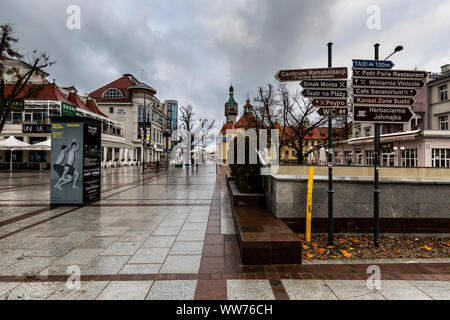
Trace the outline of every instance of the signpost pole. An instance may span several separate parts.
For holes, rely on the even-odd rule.
[[[374,191],[373,189],[374,195],[374,246],[379,248],[379,197],[380,193],[379,182],[379,177],[380,155],[380,124],[375,122],[375,132],[374,145],[375,149],[374,154],[375,157],[374,162]],[[375,60],[379,60],[379,48],[380,44],[374,44],[375,52]]]
[[[330,115],[328,118],[328,156],[329,176],[328,205],[328,243],[330,246],[334,245],[334,228],[333,207],[333,192],[334,194],[333,185],[333,173],[332,146],[332,118]],[[332,49],[333,43],[327,43],[328,49],[328,67],[331,68],[332,66]]]

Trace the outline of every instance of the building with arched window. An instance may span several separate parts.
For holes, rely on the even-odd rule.
[[[165,161],[167,155],[165,145],[165,139],[164,134],[167,130],[167,109],[161,101],[156,97],[157,91],[148,85],[138,80],[131,74],[124,74],[122,77],[90,93],[89,96],[97,101],[100,110],[112,119],[123,123],[123,134],[127,143],[132,148],[118,149],[115,156],[119,161],[131,157],[146,162]],[[110,158],[111,149],[107,148],[103,150],[106,156],[105,158]],[[143,139],[147,144],[148,148],[143,148]]]

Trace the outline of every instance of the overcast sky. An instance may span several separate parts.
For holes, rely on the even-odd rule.
[[[57,63],[47,70],[59,85],[75,85],[81,94],[92,91],[116,79],[125,73],[131,73],[141,80],[141,70],[144,69],[144,81],[156,89],[159,100],[176,99],[181,105],[194,104],[197,115],[216,119],[220,127],[225,120],[224,105],[228,98],[228,88],[232,80],[241,112],[248,93],[253,98],[258,86],[274,81],[274,74],[281,69],[327,67],[327,42],[334,42],[334,66],[350,66],[353,58],[373,58],[373,43],[381,42],[380,57],[384,59],[400,43],[406,49],[392,57],[397,69],[416,69],[438,72],[441,66],[450,62],[450,45],[448,34],[450,27],[450,1],[429,0],[425,1],[327,0],[302,1],[254,0],[78,0],[39,0],[1,0],[0,23],[12,23],[20,40],[19,48],[23,54],[35,49],[46,51]],[[71,5],[78,5],[81,10],[81,30],[68,30],[66,8]],[[380,30],[367,28],[367,21],[371,15],[366,12],[370,5],[379,5],[381,16]]]

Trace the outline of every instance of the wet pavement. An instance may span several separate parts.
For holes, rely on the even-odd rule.
[[[49,174],[45,172],[0,173],[0,299],[84,299],[190,300],[195,299],[257,299],[327,299],[450,299],[450,266],[447,262],[425,263],[381,265],[381,288],[369,289],[366,281],[369,275],[365,264],[266,266],[241,266],[227,190],[222,175],[216,176],[215,166],[200,166],[198,170],[180,168],[142,176],[139,167],[105,169],[102,176],[102,201],[85,207],[69,207],[49,208]]]

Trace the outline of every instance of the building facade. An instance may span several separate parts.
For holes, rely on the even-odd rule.
[[[164,135],[167,130],[167,109],[164,108],[164,104],[155,96],[158,91],[144,83],[139,81],[132,74],[124,74],[122,77],[90,93],[89,96],[96,100],[101,112],[105,113],[110,118],[123,123],[123,135],[127,143],[132,146],[132,150],[128,150],[140,161],[150,162],[159,161],[164,161],[166,156],[164,148]],[[120,154],[118,158],[123,158],[124,155]]]
[[[122,135],[122,123],[109,118],[99,110],[94,100],[78,95],[74,87],[66,88],[60,87],[44,78],[48,74],[40,72],[39,76],[33,76],[33,81],[26,85],[21,95],[17,97],[20,102],[19,107],[12,110],[0,135],[0,141],[12,136],[21,141],[33,145],[44,142],[51,139],[51,117],[56,116],[75,116],[92,118],[102,122],[102,146],[127,147],[126,141]],[[49,168],[50,160],[50,150],[12,150],[0,150],[0,168],[9,168],[11,159],[13,163],[13,169],[36,169]],[[6,78],[5,92],[11,92],[14,85],[14,79]],[[16,66],[20,68],[30,67],[21,61],[11,60],[8,67]],[[39,91],[36,96],[20,99],[30,90]],[[107,158],[101,160],[106,163]]]

